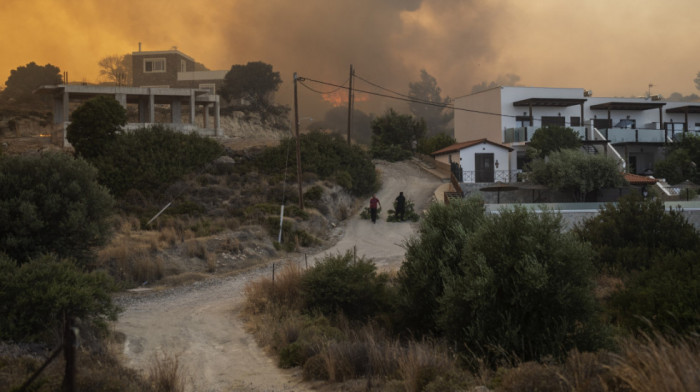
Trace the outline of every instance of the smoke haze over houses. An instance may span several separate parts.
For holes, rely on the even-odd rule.
[[[653,82],[652,93],[668,96],[674,92],[689,94],[696,92],[693,80],[700,69],[700,53],[697,49],[697,24],[700,14],[698,0],[589,0],[585,1],[551,0],[332,0],[195,0],[3,0],[0,4],[0,83],[4,83],[11,70],[33,61],[40,65],[50,63],[69,73],[69,81],[98,82],[98,61],[109,55],[136,52],[141,41],[145,50],[166,50],[175,47],[212,69],[230,69],[231,65],[263,60],[280,73],[284,84],[276,96],[277,102],[291,104],[292,73],[341,85],[348,77],[350,63],[359,76],[396,91],[407,93],[409,82],[419,81],[421,68],[436,78],[444,96],[455,97],[470,94],[474,85],[500,80],[518,80],[519,85],[550,87],[579,87],[593,90],[596,96],[641,96]],[[325,111],[345,98],[342,92],[324,101],[320,95],[301,88],[300,111],[308,104]],[[369,98],[356,108],[379,114],[400,102]],[[320,91],[333,90],[327,86],[313,85]],[[357,87],[370,89],[359,81]]]

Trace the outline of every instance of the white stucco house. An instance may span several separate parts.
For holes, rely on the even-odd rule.
[[[509,171],[512,148],[484,139],[481,139],[454,144],[431,154],[436,161],[449,166],[458,181],[468,183],[490,183],[498,181],[505,182],[518,181],[509,177],[517,173]],[[455,171],[457,167],[461,168]]]
[[[616,98],[594,97],[591,91],[580,88],[498,87],[456,98],[454,104],[454,134],[457,144],[487,139],[490,143],[509,148],[508,159],[498,158],[500,174],[496,180],[507,181],[516,181],[517,173],[523,169],[527,159],[525,150],[535,131],[545,125],[557,125],[571,128],[579,134],[587,152],[611,155],[619,159],[621,170],[635,174],[647,174],[653,172],[655,162],[663,157],[663,147],[688,134],[700,135],[700,103],[662,101],[658,96],[638,98]],[[460,153],[463,172],[472,172],[472,162],[476,162],[475,157],[466,157]],[[470,176],[466,175],[465,183]],[[470,149],[470,153],[478,153]]]

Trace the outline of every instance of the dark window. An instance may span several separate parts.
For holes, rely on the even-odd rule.
[[[565,126],[565,117],[559,116],[543,116],[541,122],[542,127],[549,126]]]
[[[580,117],[575,117],[573,115],[570,119],[571,126],[581,126],[581,121]]]
[[[612,128],[612,120],[610,119],[594,119],[594,127],[598,129],[603,129]]]

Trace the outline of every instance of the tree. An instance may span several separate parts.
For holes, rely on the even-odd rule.
[[[462,247],[468,240],[468,236],[485,218],[483,201],[476,198],[452,201],[449,205],[433,203],[421,221],[417,235],[406,242],[406,258],[397,275],[399,290],[400,326],[419,334],[437,333],[437,319],[439,302],[444,293],[444,277],[458,273]]]
[[[9,157],[0,158],[0,250],[21,264],[46,253],[54,253],[63,258],[74,258],[82,265],[89,265],[94,247],[105,244],[109,236],[109,219],[113,201],[107,190],[96,182],[97,171],[84,160],[74,158],[64,153],[48,153],[40,155]]]
[[[348,251],[343,255],[329,256],[307,271],[302,277],[301,283],[304,306],[309,313],[320,312],[325,315],[336,315],[341,313],[353,320],[362,320],[374,317],[378,314],[389,310],[392,304],[388,287],[388,275],[384,273],[378,274],[374,263],[363,258],[355,259],[352,253]]]
[[[517,208],[486,216],[476,199],[471,205],[460,202],[443,206],[432,206],[421,225],[418,238],[408,241],[406,259],[399,273],[399,298],[403,298],[404,326],[415,332],[431,332],[447,337],[454,345],[472,353],[482,354],[488,363],[493,365],[514,354],[521,360],[536,360],[547,356],[562,357],[572,348],[595,349],[604,341],[596,321],[591,262],[593,255],[590,246],[564,231],[560,215],[550,212],[540,214]]]
[[[55,255],[44,255],[18,266],[14,260],[0,256],[0,305],[0,339],[20,341],[45,341],[54,337],[53,333],[60,329],[66,317],[77,318],[103,326],[105,321],[116,319],[117,308],[111,301],[110,293],[115,287],[113,280],[102,271],[84,272],[70,259],[60,259]]]
[[[121,127],[127,123],[127,116],[126,109],[112,97],[106,96],[99,96],[85,102],[70,115],[71,123],[67,129],[67,140],[71,143],[78,155],[89,159],[101,155],[110,143],[114,142],[117,134],[121,132]]]
[[[700,164],[700,137],[688,134],[680,140],[668,145],[665,150],[666,156],[664,160],[660,161],[655,164],[654,172],[657,177],[664,178],[671,184],[676,184],[688,180],[696,183],[700,183],[700,171],[697,166]]]
[[[493,88],[501,86],[516,86],[521,79],[519,75],[513,74],[504,74],[506,75],[501,75],[494,81],[488,83],[484,81],[472,87],[471,92],[472,94],[487,90]]]
[[[426,134],[426,125],[423,119],[416,119],[410,115],[400,115],[392,109],[389,109],[384,116],[378,117],[372,121],[372,157],[394,161],[405,159],[411,156],[414,148],[414,144]]]
[[[450,101],[449,97],[441,98],[441,90],[437,85],[437,80],[423,69],[421,72],[421,80],[418,82],[413,82],[409,83],[409,97],[413,99],[409,104],[409,108],[412,114],[417,118],[425,119],[428,136],[432,136],[442,133],[452,133],[448,126],[453,117],[453,113],[452,109],[446,107]]]
[[[538,156],[543,159],[552,152],[560,151],[564,149],[578,149],[581,145],[581,137],[572,129],[567,127],[553,126],[545,126],[535,131],[528,146],[531,150],[531,155]]]
[[[228,73],[225,76],[221,93],[226,100],[241,99],[247,101],[254,110],[263,112],[272,107],[272,101],[274,93],[278,90],[279,86],[282,82],[279,72],[274,72],[272,65],[257,60],[257,62],[249,62],[245,65],[233,65]]]
[[[109,81],[118,86],[123,86],[128,85],[131,78],[131,55],[123,55],[113,54],[102,59],[97,63],[100,68],[100,75],[104,77]]]
[[[643,199],[638,195],[629,195],[621,198],[617,203],[607,203],[596,216],[574,227],[574,231],[581,239],[590,243],[597,252],[596,265],[600,270],[622,274],[650,267],[652,260],[658,256],[683,250],[700,251],[700,235],[679,211],[671,210],[667,211],[663,202],[657,199]]]
[[[62,80],[60,73],[60,69],[50,64],[41,67],[32,61],[25,66],[21,66],[16,69],[11,71],[10,75],[5,83],[6,87],[2,92],[2,98],[7,99],[13,99],[24,102],[37,100],[33,94],[33,91],[43,85],[53,85],[60,84]]]
[[[440,133],[431,137],[426,137],[422,138],[418,141],[417,150],[420,153],[428,155],[443,148],[450,146],[456,143],[456,141],[453,137],[448,135],[444,133]]]
[[[550,153],[547,159],[535,159],[530,164],[531,169],[529,176],[535,182],[563,192],[570,192],[574,199],[582,202],[595,192],[604,188],[621,186],[625,181],[614,158],[601,155],[591,155],[579,150],[564,149],[560,151]]]

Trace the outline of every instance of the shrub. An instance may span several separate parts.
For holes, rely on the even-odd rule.
[[[408,221],[417,222],[419,219],[419,215],[415,212],[414,208],[414,204],[411,200],[407,199],[405,203],[404,221]],[[394,200],[393,205],[394,209],[388,211],[387,222],[395,222],[399,221],[396,215],[397,202],[398,201]]]
[[[353,261],[353,254],[348,251],[344,255],[328,256],[313,267],[302,277],[302,294],[307,312],[318,311],[325,315],[335,315],[341,313],[352,319],[367,319],[389,310],[391,305],[390,293],[388,286],[388,276],[384,274],[377,274],[375,265],[371,261],[361,258]]]
[[[99,174],[99,181],[110,189],[114,195],[119,196],[123,195],[129,190],[133,188],[145,193],[153,192],[181,177],[185,174],[210,162],[221,154],[223,150],[222,146],[214,140],[203,137],[195,133],[184,134],[161,127],[154,127],[117,135],[114,141],[107,146],[101,155],[90,158],[90,162],[97,167]]]
[[[114,201],[105,188],[97,184],[97,171],[82,159],[76,159],[64,153],[48,153],[42,155],[7,157],[0,159],[0,250],[21,264],[44,253],[52,252],[61,257],[73,257],[84,266],[92,259],[92,248],[105,244],[110,234],[109,218]]]
[[[438,134],[427,138],[421,138],[418,142],[417,147],[417,151],[423,154],[429,155],[436,151],[441,149],[452,145],[456,143],[456,141],[453,137],[443,133]]]
[[[127,112],[115,98],[107,96],[100,96],[86,101],[71,114],[70,118],[71,122],[67,129],[66,137],[79,155],[88,159],[98,156],[111,147],[121,129],[127,122]]]
[[[674,331],[678,333],[690,333],[699,331],[700,325],[700,272],[697,263],[700,258],[700,253],[696,251],[687,251],[677,254],[673,253],[657,255],[649,268],[633,275],[626,284],[624,289],[613,294],[608,306],[615,317],[615,321],[631,331],[644,330],[649,332],[653,329],[665,332]]]
[[[484,218],[484,206],[480,199],[473,198],[465,200],[456,200],[448,205],[433,203],[420,223],[417,236],[409,239],[406,244],[406,260],[401,266],[398,275],[400,314],[402,327],[419,334],[436,332],[436,320],[439,300],[444,291],[443,275],[449,271],[457,271],[459,267],[461,246],[466,242],[467,233],[473,231]]]
[[[78,318],[104,327],[106,320],[116,320],[117,308],[111,301],[110,292],[114,285],[111,279],[105,274],[100,272],[84,273],[70,260],[61,260],[52,255],[47,255],[18,266],[11,260],[0,258],[0,305],[0,339],[7,339],[19,341],[49,341],[59,329],[65,318]]]
[[[544,158],[551,153],[567,149],[578,149],[581,145],[581,136],[571,128],[556,126],[545,126],[536,130],[532,136],[527,148],[533,151],[532,155]]]
[[[315,131],[300,136],[301,154],[303,171],[314,173],[322,180],[339,180],[353,195],[365,195],[375,190],[378,186],[377,176],[374,167],[369,156],[357,145],[350,146],[338,135],[327,134]],[[293,167],[296,162],[287,160],[287,152],[295,149],[295,139],[284,139],[279,146],[266,149],[256,158],[255,163],[260,170],[268,174],[276,174]],[[293,170],[289,170],[289,174],[296,179],[296,174]]]
[[[679,211],[673,210],[666,211],[663,202],[657,199],[643,199],[637,195],[624,196],[616,203],[608,203],[600,211],[598,215],[574,227],[574,232],[583,240],[591,243],[597,255],[594,261],[599,270],[608,270],[619,274],[648,268],[657,255],[675,252],[679,250],[698,250],[700,246],[700,234]]]

